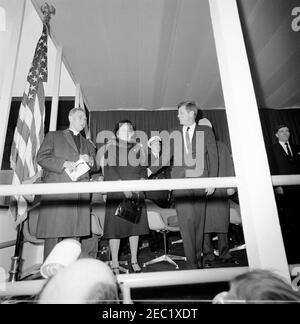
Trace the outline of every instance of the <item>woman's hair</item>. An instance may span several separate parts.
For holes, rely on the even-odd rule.
[[[300,302],[300,294],[292,289],[291,285],[284,281],[282,278],[267,270],[253,270],[253,271],[240,275],[235,278],[231,281],[231,288],[228,295],[227,299],[238,300],[242,300],[248,302],[271,301],[285,302],[287,301]]]
[[[114,128],[114,132],[115,136],[117,136],[117,132],[118,132],[122,125],[127,124],[131,125],[135,131],[135,128],[133,124],[130,120],[122,120],[120,121],[116,124]]]

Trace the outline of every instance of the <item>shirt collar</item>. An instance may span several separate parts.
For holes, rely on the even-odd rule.
[[[288,144],[289,147],[290,145],[288,141],[287,142],[279,141],[279,143],[283,146],[285,146],[285,144]]]
[[[71,133],[73,133],[74,136],[76,136],[80,133],[70,128],[69,129]]]
[[[190,128],[190,131],[191,129],[193,133],[196,126],[196,123],[195,122],[190,126],[183,126],[183,130],[185,133],[188,127]]]

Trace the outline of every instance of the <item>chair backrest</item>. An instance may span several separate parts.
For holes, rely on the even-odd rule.
[[[157,211],[155,211],[149,210],[151,211],[147,211],[148,224],[150,229],[152,230],[159,231],[170,231],[175,232],[180,231],[180,230],[179,226],[172,226],[168,225],[167,218],[169,217],[163,217],[162,214]],[[168,216],[171,217],[173,216]]]
[[[101,237],[103,236],[104,232],[105,211],[105,202],[100,200],[97,202],[94,200],[91,205],[91,227],[92,233]]]
[[[92,194],[91,205],[91,229],[92,233],[101,237],[103,236],[104,232],[105,212],[105,207],[106,203],[104,197],[104,195],[100,193],[94,193]]]
[[[39,203],[38,203],[30,208],[29,208],[28,212],[28,216],[24,223],[23,230],[24,240],[33,244],[43,244],[45,240],[37,239],[36,236],[37,226],[39,215]]]
[[[167,230],[167,224],[165,224],[161,216],[158,212],[154,211],[148,211],[147,214],[149,228],[152,230],[158,231],[163,230]]]
[[[230,199],[229,201],[230,203],[230,223],[233,224],[242,224],[242,220],[241,215],[240,208],[239,204],[236,203]]]

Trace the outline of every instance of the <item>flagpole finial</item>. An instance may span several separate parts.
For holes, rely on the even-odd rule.
[[[55,11],[56,11],[54,6],[47,4],[49,3],[45,3],[41,6],[41,10],[42,12],[44,17],[43,18],[43,23],[47,25],[49,25],[49,22],[51,18],[51,15],[55,15]]]

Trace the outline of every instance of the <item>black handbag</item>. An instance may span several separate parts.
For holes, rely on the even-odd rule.
[[[121,202],[116,211],[115,215],[125,220],[135,224],[138,224],[140,220],[142,211],[142,205],[139,200],[140,199],[134,199],[130,198],[132,199],[125,199]]]

